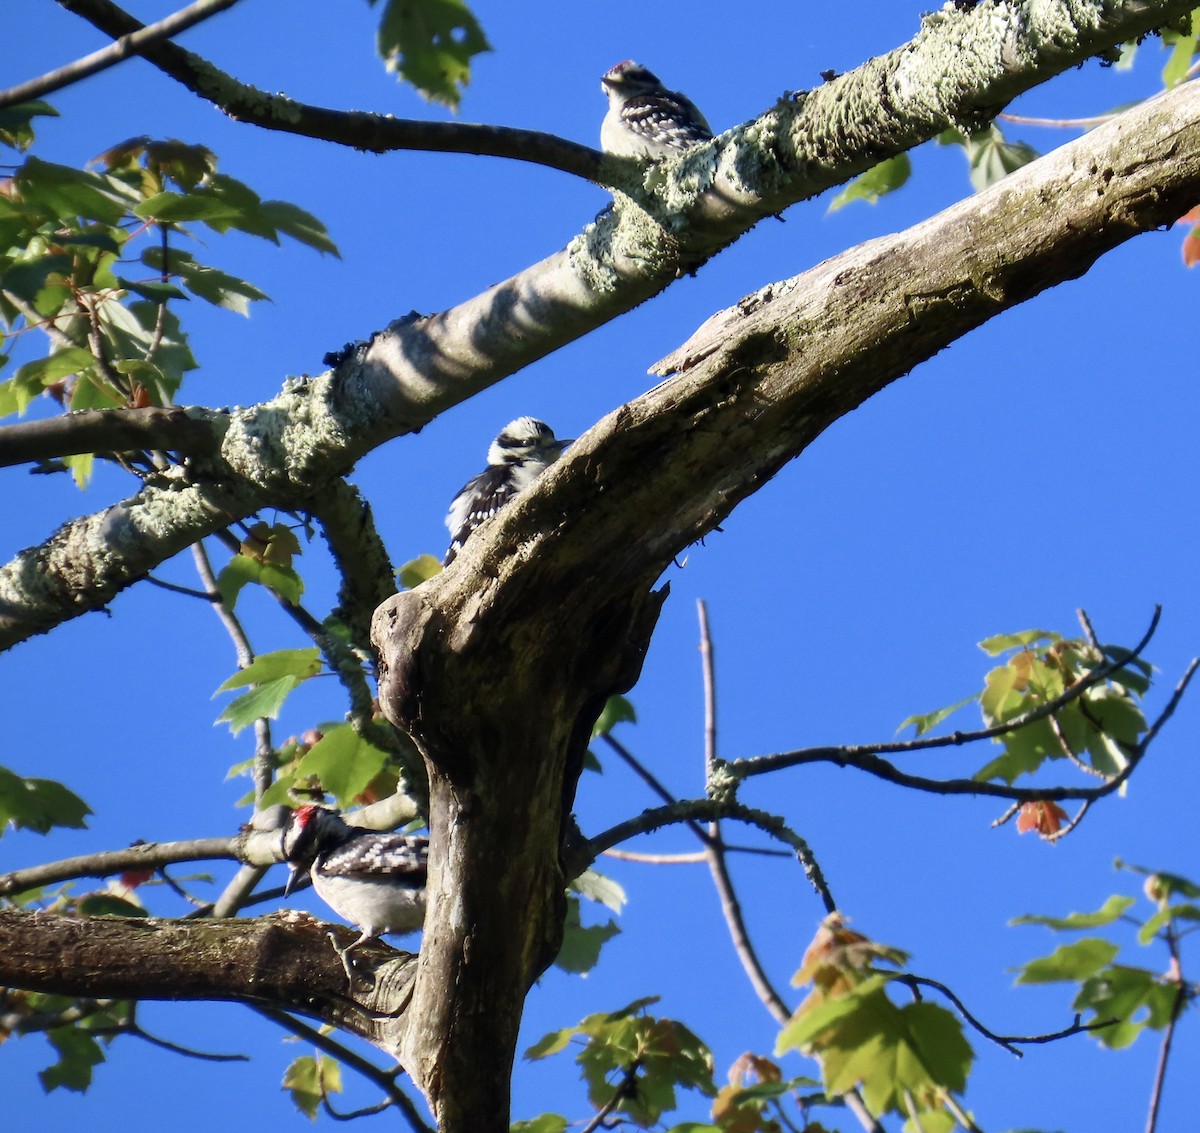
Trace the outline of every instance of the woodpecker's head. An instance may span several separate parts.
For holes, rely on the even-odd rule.
[[[548,465],[554,462],[571,440],[559,440],[545,423],[526,415],[507,424],[491,445],[488,454],[488,464],[494,466],[529,463]]]
[[[655,74],[640,64],[632,60],[625,60],[612,67],[602,78],[601,89],[611,100],[615,97],[626,98],[662,89],[662,83]]]
[[[324,807],[309,804],[299,807],[292,812],[285,827],[282,842],[283,856],[289,867],[289,873],[284,892],[285,896],[290,895],[298,879],[311,865],[317,854],[331,842],[337,842],[348,827],[336,812]]]

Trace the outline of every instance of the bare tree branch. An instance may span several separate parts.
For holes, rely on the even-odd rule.
[[[141,409],[105,409],[85,410],[42,419],[0,426],[0,468],[39,460],[90,452],[119,452],[132,450],[157,449],[188,455],[214,453],[219,446],[218,418],[224,415],[206,410],[171,407],[153,407]]]
[[[233,6],[238,0],[198,0],[168,17],[121,37],[109,46],[37,78],[0,91],[0,109],[37,98],[75,83],[140,53],[143,48],[171,37]]]
[[[616,859],[652,865],[667,864],[706,864],[708,859],[705,851],[664,854],[645,853],[610,848],[602,852],[604,856]]]
[[[1163,928],[1170,955],[1170,969],[1166,978],[1176,984],[1176,992],[1167,1025],[1164,1029],[1155,1071],[1146,1126],[1146,1133],[1156,1133],[1157,1121],[1165,1084],[1165,1077],[1178,1020],[1189,999],[1188,986],[1183,976],[1178,936],[1174,926],[1169,920]]]
[[[1028,1045],[1050,1043],[1067,1037],[1113,1026],[1118,1020],[1110,1019],[1082,1025],[1078,1013],[1072,1025],[1056,1032],[1038,1035],[1000,1035],[990,1030],[971,1013],[959,997],[943,983],[925,977],[908,974],[901,974],[894,977],[895,982],[905,984],[912,989],[916,998],[920,998],[919,987],[928,987],[937,991],[948,999],[966,1022],[979,1033],[1018,1058],[1024,1057],[1024,1052],[1016,1048],[1017,1044]]]
[[[339,590],[337,615],[351,630],[355,646],[366,653],[370,650],[370,621],[375,608],[396,590],[396,581],[390,556],[375,524],[372,509],[357,487],[341,478],[330,483],[327,489],[313,499],[311,508],[335,562],[341,582]]]
[[[108,1029],[98,1027],[89,1029],[89,1033],[96,1035],[108,1033],[131,1035],[159,1048],[182,1056],[210,1062],[241,1062],[250,1061],[249,1056],[244,1054],[225,1054],[201,1051],[166,1040],[151,1034],[134,1021],[124,1026]]]
[[[600,738],[626,763],[643,782],[668,805],[676,804],[679,800],[654,776],[652,772],[623,745],[609,733],[604,733]],[[707,846],[712,836],[694,821],[686,820],[685,825],[701,842]]]
[[[276,817],[264,812],[234,836],[159,843],[139,843],[124,849],[82,855],[0,874],[0,898],[71,879],[104,877],[127,871],[157,871],[167,865],[212,860],[236,860],[248,865],[268,867],[283,860],[280,829]],[[392,809],[403,810],[404,801],[398,798],[395,802],[388,800],[359,812],[360,818],[369,811],[377,811],[390,821]],[[362,821],[371,825],[369,817]]]
[[[836,912],[837,906],[806,841],[788,827],[782,819],[768,812],[745,806],[731,799],[706,798],[680,801],[666,806],[649,809],[602,832],[575,849],[569,856],[567,864],[570,876],[577,876],[602,853],[610,848],[639,835],[651,833],[664,827],[701,819],[729,818],[738,820],[762,830],[770,836],[792,848],[808,879],[820,897],[827,913]]]
[[[212,63],[169,42],[146,43],[137,53],[197,95],[213,103],[233,120],[265,128],[320,139],[374,153],[407,150],[498,156],[542,165],[594,181],[600,180],[601,154],[589,147],[537,131],[467,123],[393,119],[386,115],[339,111],[305,104],[278,94],[270,94],[239,81],[215,67]],[[58,0],[61,5],[113,37],[133,36],[145,30],[142,24],[110,0]]]
[[[1140,743],[1128,753],[1128,761],[1119,773],[1095,787],[1017,787],[972,779],[936,779],[906,773],[874,754],[878,750],[895,749],[895,744],[871,747],[817,748],[775,755],[736,760],[722,766],[731,779],[739,782],[748,777],[784,768],[814,763],[830,763],[842,767],[852,767],[898,785],[939,794],[981,795],[1025,802],[1073,799],[1094,801],[1113,793],[1129,778],[1166,722],[1171,718],[1200,664],[1200,659],[1195,659],[1188,666],[1163,710],[1147,730]],[[955,736],[943,738],[946,743],[955,743]]]
[[[722,843],[719,821],[713,818],[709,826],[709,838],[705,844],[709,868],[735,952],[756,994],[772,1016],[782,1026],[791,1018],[792,1010],[772,984],[751,941],[729,870]],[[717,763],[716,683],[713,647],[706,606],[703,600],[697,600],[697,608],[700,630],[700,651],[703,675],[705,712],[704,737],[704,759],[706,784],[712,782]]]
[[[202,583],[212,598],[212,607],[229,634],[235,647],[239,670],[249,667],[255,659],[254,651],[238,617],[222,598],[217,583],[217,578],[202,540],[192,545],[193,560]],[[254,721],[255,745],[253,768],[254,795],[257,803],[270,786],[274,776],[273,753],[270,720],[264,716]],[[227,908],[227,901],[224,897],[216,903],[224,915],[235,912],[237,908]],[[249,882],[250,875],[241,873],[234,884],[239,887]]]
[[[865,754],[906,753],[950,746],[960,746],[1013,733],[1029,724],[1052,716],[1092,687],[1126,667],[1139,657],[1154,635],[1161,619],[1162,607],[1156,605],[1148,628],[1129,655],[1106,661],[1086,673],[1057,696],[1028,711],[996,725],[972,731],[957,731],[949,735],[871,745],[849,745],[839,749],[852,758]],[[828,752],[828,747],[733,761],[727,765],[739,779],[811,761],[806,757],[815,752]]]
[[[153,870],[166,864],[221,859],[237,860],[250,844],[244,835],[164,843],[144,843],[120,850],[97,852],[0,874],[0,896],[8,896],[63,881],[79,878],[99,878],[127,871]],[[281,855],[270,857],[262,853],[262,864],[281,859]]]

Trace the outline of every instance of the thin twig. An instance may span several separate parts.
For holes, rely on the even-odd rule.
[[[697,599],[697,606],[700,634],[699,652],[701,656],[705,707],[704,736],[705,784],[711,784],[717,763],[717,718],[714,655],[706,603],[701,599]],[[714,831],[714,839],[720,836]]]
[[[1087,117],[1071,119],[1070,118],[1052,119],[1020,115],[1005,112],[997,116],[999,119],[1016,124],[1030,125],[1051,128],[1075,128],[1090,129],[1105,124],[1117,116],[1116,112]]]
[[[198,541],[191,546],[197,571],[206,590],[217,598],[212,607],[229,634],[236,650],[239,670],[247,668],[254,661],[254,652],[240,621],[220,596],[216,575],[202,541]],[[256,805],[272,784],[274,775],[273,747],[269,719],[260,716],[253,722],[256,740],[252,774]]]
[[[327,1094],[322,1090],[321,1100],[322,1106],[328,1116],[334,1120],[343,1122],[355,1120],[362,1117],[376,1115],[392,1107],[393,1103],[390,1099],[386,1099],[374,1105],[363,1107],[347,1113],[341,1113],[334,1108]]]
[[[677,804],[679,800],[668,791],[646,766],[623,745],[608,734],[604,734],[601,738],[653,791],[669,805]],[[722,843],[725,852],[760,856],[792,858],[793,854],[768,847],[760,847],[728,843]],[[704,843],[709,836],[702,826],[696,823],[687,823],[689,830]],[[655,855],[631,855],[630,860],[651,860]],[[610,848],[603,852],[612,856],[621,856],[622,852],[615,851]],[[676,855],[680,861],[685,860],[688,855]],[[702,855],[693,860],[706,861],[706,857]],[[671,855],[661,855],[665,858]]]
[[[232,6],[238,0],[196,0],[198,1],[159,21],[118,39],[108,46],[43,75],[0,92],[0,109],[31,100],[63,88],[115,65],[125,59],[138,54],[140,48],[167,39]]]
[[[99,878],[127,871],[155,869],[167,864],[208,860],[236,860],[238,839],[233,836],[155,844],[140,844],[120,850],[98,852],[0,874],[0,896],[8,896],[62,881],[80,878]]]
[[[151,364],[161,345],[166,324],[167,302],[165,297],[158,305],[155,326],[143,360]],[[169,235],[172,225],[168,222],[160,224],[160,252],[162,263],[160,282],[165,286],[170,283],[169,254]],[[237,0],[225,0],[230,4]]]
[[[1065,837],[1078,827],[1080,823],[1093,805],[1092,800],[1084,800],[1074,818],[1058,830],[1043,836],[1047,842],[1055,842]]]
[[[1168,703],[1150,727],[1140,743],[1134,749],[1139,759],[1162,728],[1175,712],[1189,684],[1200,665],[1200,658],[1194,658],[1190,663],[1183,676],[1177,684]],[[1128,767],[1122,771],[1127,778]]]
[[[717,818],[735,819],[756,827],[791,848],[802,866],[807,878],[820,897],[827,913],[837,911],[837,906],[828,885],[805,840],[789,828],[780,817],[768,812],[745,806],[733,799],[709,799],[680,800],[672,805],[649,809],[602,832],[574,850],[570,863],[570,876],[577,876],[604,851],[641,834],[647,834],[670,825]]]
[[[127,378],[116,371],[113,367],[104,348],[103,333],[99,315],[99,301],[97,295],[93,294],[85,300],[81,298],[81,306],[87,318],[88,331],[87,336],[88,344],[98,370],[107,382],[128,400],[131,396],[131,387]]]
[[[729,870],[718,819],[714,816],[709,825],[710,838],[705,844],[710,870],[735,951],[758,997],[778,1024],[783,1025],[791,1018],[792,1011],[771,982],[751,941]],[[706,605],[702,599],[697,601],[705,706],[704,750],[706,792],[713,794],[715,786],[715,773],[718,767],[716,689],[714,652]],[[868,1109],[856,1087],[852,1087],[843,1095],[846,1105],[868,1133],[881,1133],[881,1126]],[[824,879],[806,844],[801,841],[797,848],[797,857],[809,878],[820,878],[818,890],[826,900],[828,912],[832,896],[824,885]]]
[[[814,762],[830,762],[872,770],[867,764],[880,753],[897,754],[968,744],[1005,735],[1051,715],[1078,698],[1091,687],[1129,665],[1138,658],[1156,632],[1163,608],[1156,604],[1149,627],[1135,648],[1118,660],[1107,661],[1088,671],[1056,697],[1003,723],[970,732],[957,731],[950,735],[870,745],[851,745],[835,748],[816,748],[736,760],[722,765],[722,769],[741,779],[787,767]],[[935,783],[939,781],[899,775],[916,783]],[[887,761],[875,760],[873,764],[891,768]],[[1088,797],[1088,793],[1060,796],[1063,797]],[[1020,797],[1012,794],[1000,794],[1000,797]],[[977,793],[998,793],[981,790]]]
[[[927,987],[937,991],[948,999],[966,1022],[981,1035],[1006,1050],[1019,1060],[1025,1054],[1017,1048],[1017,1044],[1026,1045],[1045,1044],[1078,1034],[1106,1028],[1113,1025],[1117,1020],[1111,1019],[1083,1025],[1077,1013],[1072,1025],[1057,1032],[1032,1036],[1010,1035],[999,1035],[989,1029],[970,1012],[960,998],[946,985],[930,978],[908,974],[900,974],[893,977],[894,981],[910,987],[916,997],[920,998],[918,987]]]
[[[1161,1041],[1152,1089],[1146,1128],[1146,1133],[1155,1133],[1165,1082],[1165,1076],[1177,1023],[1187,1001],[1187,985],[1183,978],[1178,938],[1172,924],[1168,920],[1164,933],[1170,954],[1170,968],[1167,979],[1176,983],[1177,989],[1170,1016]]]
[[[1076,609],[1076,615],[1083,631],[1086,639],[1091,647],[1099,652],[1101,648],[1094,627],[1089,616],[1084,608],[1081,607]]]
[[[873,755],[871,748],[838,748],[810,749],[781,756],[756,757],[723,765],[735,778],[743,778],[784,767],[808,763],[829,762],[841,767],[852,767],[898,785],[944,795],[962,794],[1003,798],[1023,802],[1074,799],[1095,801],[1115,792],[1131,776],[1161,729],[1175,712],[1200,663],[1198,657],[1189,664],[1166,706],[1147,731],[1141,742],[1129,751],[1128,761],[1118,774],[1094,788],[1062,787],[1022,788],[971,779],[940,780],[904,773],[890,763]]]
[[[948,1109],[959,1124],[970,1133],[982,1133],[979,1127],[966,1112],[959,1103],[950,1093],[946,1091],[941,1098],[942,1104]]]
[[[1069,743],[1057,714],[1052,714],[1048,717],[1047,722],[1065,758],[1084,774],[1107,781],[1108,776],[1098,769],[1087,764],[1074,750]]]
[[[704,864],[709,860],[706,851],[699,851],[688,853],[662,854],[642,853],[612,848],[604,851],[604,856],[622,860],[644,864],[664,865],[679,864]]]
[[[365,676],[363,662],[353,648],[332,632],[307,609],[268,587],[270,594],[281,608],[317,646],[330,670],[338,679],[348,694],[350,702],[348,718],[360,735],[396,758],[406,772],[406,779],[413,785],[421,783],[421,776],[413,771],[414,756],[410,745],[406,748],[393,727],[377,724],[374,719],[374,703],[371,688]],[[213,534],[236,555],[241,551],[241,542],[227,529]]]
[[[115,1001],[106,999],[80,999],[71,1005],[60,1010],[27,1014],[22,1010],[0,1011],[0,1029],[7,1033],[23,1034],[40,1032],[75,1023],[112,1007]],[[14,989],[4,989],[0,994],[0,1008],[6,1006]]]
[[[21,296],[10,290],[5,289],[0,291],[6,301],[24,318],[26,326],[12,333],[11,337],[39,328],[45,332],[50,341],[61,348],[85,345],[83,341],[71,337],[56,324],[58,319],[69,319],[77,315],[78,311],[62,312],[45,318]]]
[[[624,1069],[624,1078],[615,1088],[611,1096],[586,1125],[581,1128],[580,1133],[592,1133],[599,1128],[607,1128],[605,1121],[608,1116],[624,1098],[634,1095],[636,1088],[637,1072],[641,1064],[636,1058],[633,1063]]]
[[[208,906],[206,915],[219,919],[234,916],[247,905],[257,886],[268,871],[268,867],[242,864],[214,903]]]
[[[177,896],[186,903],[196,908],[201,908],[207,903],[195,897],[169,875],[164,867],[160,867],[156,872],[161,881]]]
[[[908,1123],[912,1125],[916,1133],[925,1133],[924,1126],[920,1119],[915,1100],[910,1089],[905,1088],[903,1094]]]
[[[221,1062],[250,1061],[250,1056],[243,1054],[223,1054],[196,1050],[161,1038],[146,1031],[136,1022],[116,1032],[129,1034],[141,1039],[152,1045],[176,1054],[204,1061]],[[90,1029],[88,1033],[97,1034],[104,1033],[102,1029]]]
[[[211,603],[219,601],[219,595],[174,583],[154,577],[148,573],[145,577],[145,581],[155,586],[168,591],[199,599]]]
[[[642,781],[669,806],[676,805],[679,801],[653,774],[649,769],[622,744],[610,734],[606,733],[601,737],[609,747],[626,763]],[[703,843],[707,845],[711,837],[709,833],[695,821],[685,819],[684,823],[693,834]]]
[[[709,868],[735,952],[756,994],[777,1023],[784,1025],[793,1012],[772,984],[751,941],[723,850],[719,822],[715,817],[709,824],[709,839],[705,844]],[[706,605],[703,600],[697,600],[700,635],[700,654],[702,663],[705,709],[704,744],[705,782],[710,785],[717,758],[716,695],[714,653]]]
[[[1013,803],[997,818],[993,820],[990,824],[992,828],[997,828],[1004,825],[1020,812],[1022,804],[1018,801]]]

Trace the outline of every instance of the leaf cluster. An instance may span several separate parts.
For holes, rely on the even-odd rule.
[[[952,1128],[955,1120],[953,1108],[948,1108],[952,1095],[964,1091],[973,1055],[958,1018],[938,1005],[921,1001],[899,1005],[887,994],[907,957],[902,951],[876,942],[848,928],[839,913],[825,919],[792,982],[800,986],[809,985],[813,988],[778,1036],[776,1053],[796,1050],[820,1061],[826,1091],[835,1097],[858,1086],[873,1114],[895,1112],[924,1130]]]
[[[24,413],[33,399],[44,391],[69,410],[171,405],[186,375],[199,366],[172,302],[196,299],[242,314],[267,295],[254,285],[201,261],[180,242],[199,243],[187,225],[197,223],[220,235],[235,231],[278,244],[284,236],[324,252],[337,253],[323,225],[308,213],[284,201],[264,200],[246,184],[218,171],[216,155],[201,145],[139,137],[114,145],[81,170],[28,155],[0,185],[0,374],[12,370],[0,383],[0,416]],[[55,113],[43,102],[14,107],[0,115],[0,142],[22,151],[34,143],[33,118]],[[13,345],[34,329],[47,332],[48,353],[11,368]],[[91,456],[64,458],[82,485],[90,475]]]
[[[588,1089],[589,1100],[598,1109],[620,1112],[639,1127],[649,1128],[677,1106],[676,1087],[690,1088],[712,1098],[717,1094],[711,1052],[687,1027],[677,1021],[645,1014],[645,1009],[657,1001],[658,996],[639,999],[615,1012],[594,1014],[574,1026],[547,1034],[525,1052],[528,1059],[537,1060],[562,1052],[582,1038],[584,1042],[576,1057]]]
[[[1145,1029],[1161,1031],[1196,1001],[1200,985],[1184,978],[1181,949],[1182,938],[1200,926],[1200,887],[1180,875],[1117,864],[1144,877],[1143,895],[1156,911],[1143,919],[1130,914],[1138,899],[1128,895],[1111,895],[1097,911],[1064,916],[1026,915],[1015,919],[1012,924],[1044,926],[1056,933],[1076,933],[1123,926],[1134,929],[1133,938],[1138,946],[1165,945],[1170,960],[1165,971],[1118,961],[1123,946],[1108,936],[1087,935],[1057,947],[1052,953],[1029,961],[1018,968],[1017,984],[1071,983],[1078,986],[1071,1008],[1089,1017],[1099,1042],[1113,1050],[1131,1045]]]
[[[1023,775],[1032,775],[1048,760],[1068,760],[1107,780],[1121,773],[1148,726],[1140,702],[1150,686],[1152,666],[1120,646],[1097,646],[1083,638],[1067,638],[1057,632],[1033,629],[990,637],[979,644],[990,657],[1008,655],[1001,664],[988,671],[982,691],[934,712],[907,717],[900,729],[912,725],[919,738],[966,705],[978,703],[986,727],[1004,725],[1057,700],[1106,662],[1122,666],[1106,680],[1098,681],[1048,715],[992,739],[1004,751],[977,771],[974,777],[980,781],[999,779],[1010,785]]]

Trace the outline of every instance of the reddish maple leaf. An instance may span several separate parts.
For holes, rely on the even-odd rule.
[[[1058,834],[1068,817],[1065,811],[1053,801],[1040,800],[1022,804],[1017,820],[1017,827],[1019,834],[1035,830],[1043,839]]]
[[[1177,223],[1186,223],[1194,226],[1184,240],[1180,249],[1185,267],[1190,268],[1200,262],[1200,205],[1183,215]]]

